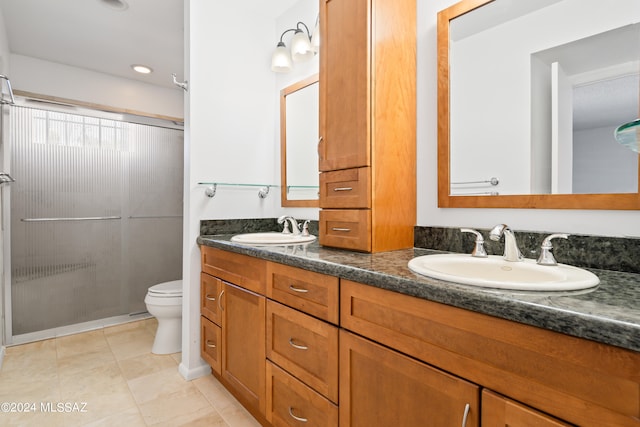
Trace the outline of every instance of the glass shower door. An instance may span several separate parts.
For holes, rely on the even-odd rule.
[[[16,180],[11,190],[11,323],[14,336],[144,311],[143,295],[154,282],[178,279],[181,273],[182,189],[182,131],[91,116],[17,106],[12,109],[10,131],[12,168]],[[176,242],[164,240],[165,244],[176,246],[166,250],[166,259],[158,258],[158,238],[144,237],[165,229],[170,236],[179,236]],[[163,185],[167,179],[177,180],[179,185],[170,187],[171,195],[155,193],[148,188]],[[165,175],[161,178],[148,176],[160,168]],[[156,271],[149,267],[155,263],[163,263]],[[170,157],[176,165],[162,164]],[[149,250],[140,247],[140,240],[144,241]]]

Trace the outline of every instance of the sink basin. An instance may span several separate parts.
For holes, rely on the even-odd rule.
[[[232,236],[231,241],[239,243],[258,245],[277,245],[300,244],[312,242],[317,238],[311,234],[307,236],[291,234],[286,234],[279,232],[260,232],[258,233],[246,233]]]
[[[490,256],[486,258],[479,258],[466,254],[437,254],[417,257],[409,261],[408,268],[416,273],[437,279],[468,285],[483,287],[532,291],[559,291],[587,289],[598,285],[599,281],[598,277],[592,273],[583,269],[563,264],[555,266],[545,266],[536,264],[534,260],[526,259],[521,262],[513,262],[505,261],[502,256]]]

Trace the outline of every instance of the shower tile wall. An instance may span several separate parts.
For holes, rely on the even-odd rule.
[[[179,278],[181,274],[183,131],[130,123],[115,120],[22,107],[13,107],[10,115],[11,169],[16,181],[11,188],[11,295],[12,335],[17,335],[146,310],[143,300],[147,288],[155,283]]]

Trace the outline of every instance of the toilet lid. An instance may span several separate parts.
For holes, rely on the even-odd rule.
[[[182,296],[182,280],[176,280],[174,281],[166,282],[158,284],[153,286],[148,289],[148,294],[156,296],[162,296],[169,297]]]

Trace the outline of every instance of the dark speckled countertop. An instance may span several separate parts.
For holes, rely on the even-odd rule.
[[[522,292],[498,290],[455,284],[424,277],[409,270],[407,264],[413,257],[443,252],[426,249],[407,249],[374,254],[366,254],[322,247],[315,242],[307,245],[289,246],[253,246],[237,244],[229,240],[232,235],[203,235],[198,238],[199,244],[218,248],[313,271],[328,274],[417,297],[563,333],[640,352],[640,274],[596,269],[589,269],[600,278],[600,285],[592,291],[558,292]]]

